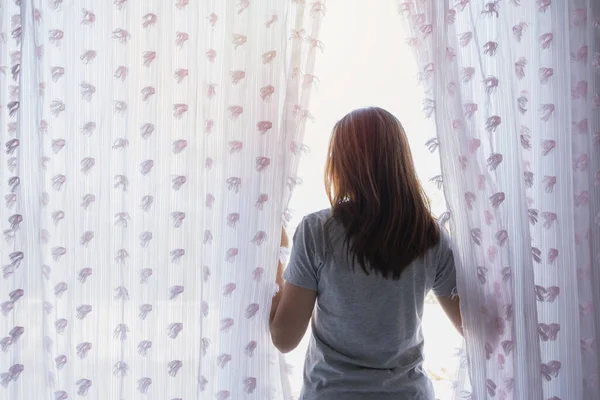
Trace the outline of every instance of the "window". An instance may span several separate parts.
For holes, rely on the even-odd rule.
[[[431,200],[433,212],[438,215],[446,209],[442,191],[429,179],[439,174],[439,160],[437,154],[431,154],[425,145],[426,141],[433,136],[433,124],[424,118],[421,103],[423,96],[422,88],[418,85],[416,65],[411,52],[404,43],[405,35],[393,1],[377,2],[365,2],[358,0],[347,0],[343,2],[330,2],[321,33],[326,48],[324,53],[318,55],[315,75],[319,80],[314,88],[310,109],[316,120],[308,125],[304,142],[311,150],[300,164],[299,175],[304,181],[296,189],[290,205],[294,217],[288,229],[291,235],[304,215],[329,207],[323,184],[323,170],[331,129],[337,120],[353,109],[368,106],[380,106],[395,114],[403,124],[408,136],[419,177]],[[423,324],[427,371],[434,384],[437,397],[442,400],[450,398],[452,392],[451,383],[455,378],[458,362],[455,354],[463,342],[436,302],[434,297],[430,296],[425,307]],[[302,367],[308,339],[308,334],[299,348],[287,357],[287,361],[292,367],[292,390],[297,396],[302,385]]]

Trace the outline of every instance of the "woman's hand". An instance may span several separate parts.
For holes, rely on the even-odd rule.
[[[284,227],[282,227],[281,234],[281,242],[280,247],[290,248],[289,247],[289,241],[287,233]]]
[[[284,285],[284,281],[282,276],[284,269],[284,265],[278,256],[278,265],[276,277],[276,283],[279,289],[277,293],[273,299],[272,304],[270,315],[270,320],[272,320],[274,316],[282,296]],[[289,248],[289,240],[286,232],[284,227],[282,227],[281,232],[280,247]]]

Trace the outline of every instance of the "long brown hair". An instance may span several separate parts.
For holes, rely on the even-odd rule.
[[[345,228],[348,251],[367,274],[373,272],[386,278],[399,279],[402,272],[415,259],[423,257],[428,249],[436,245],[440,237],[439,227],[431,213],[428,199],[423,190],[416,174],[408,141],[401,123],[390,113],[380,108],[366,108],[353,111],[341,119],[333,129],[325,171],[325,184],[332,210],[332,217],[342,223]]]

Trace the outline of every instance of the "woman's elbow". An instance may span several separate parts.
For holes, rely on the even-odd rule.
[[[286,354],[292,351],[296,348],[298,344],[289,339],[286,335],[280,332],[271,325],[271,330],[270,328],[271,334],[272,342],[279,352]]]
[[[284,343],[282,344],[275,341],[273,341],[274,346],[275,346],[280,353],[285,354],[289,353],[294,350],[296,346],[291,346]]]

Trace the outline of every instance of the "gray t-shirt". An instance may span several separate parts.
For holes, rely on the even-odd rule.
[[[440,243],[429,251],[423,259],[418,259],[405,269],[399,280],[387,280],[376,274],[366,275],[358,264],[352,269],[348,264],[353,259],[347,257],[344,244],[345,230],[340,222],[333,220],[328,231],[329,246],[325,236],[325,224],[331,217],[330,209],[306,216],[295,232],[290,262],[283,276],[288,283],[317,292],[317,300],[312,319],[312,335],[305,359],[303,392],[299,400],[434,400],[434,395],[431,383],[423,370],[423,340],[421,325],[425,297],[432,288],[436,295],[449,296],[455,291],[456,279],[454,264],[448,235],[443,228]]]

